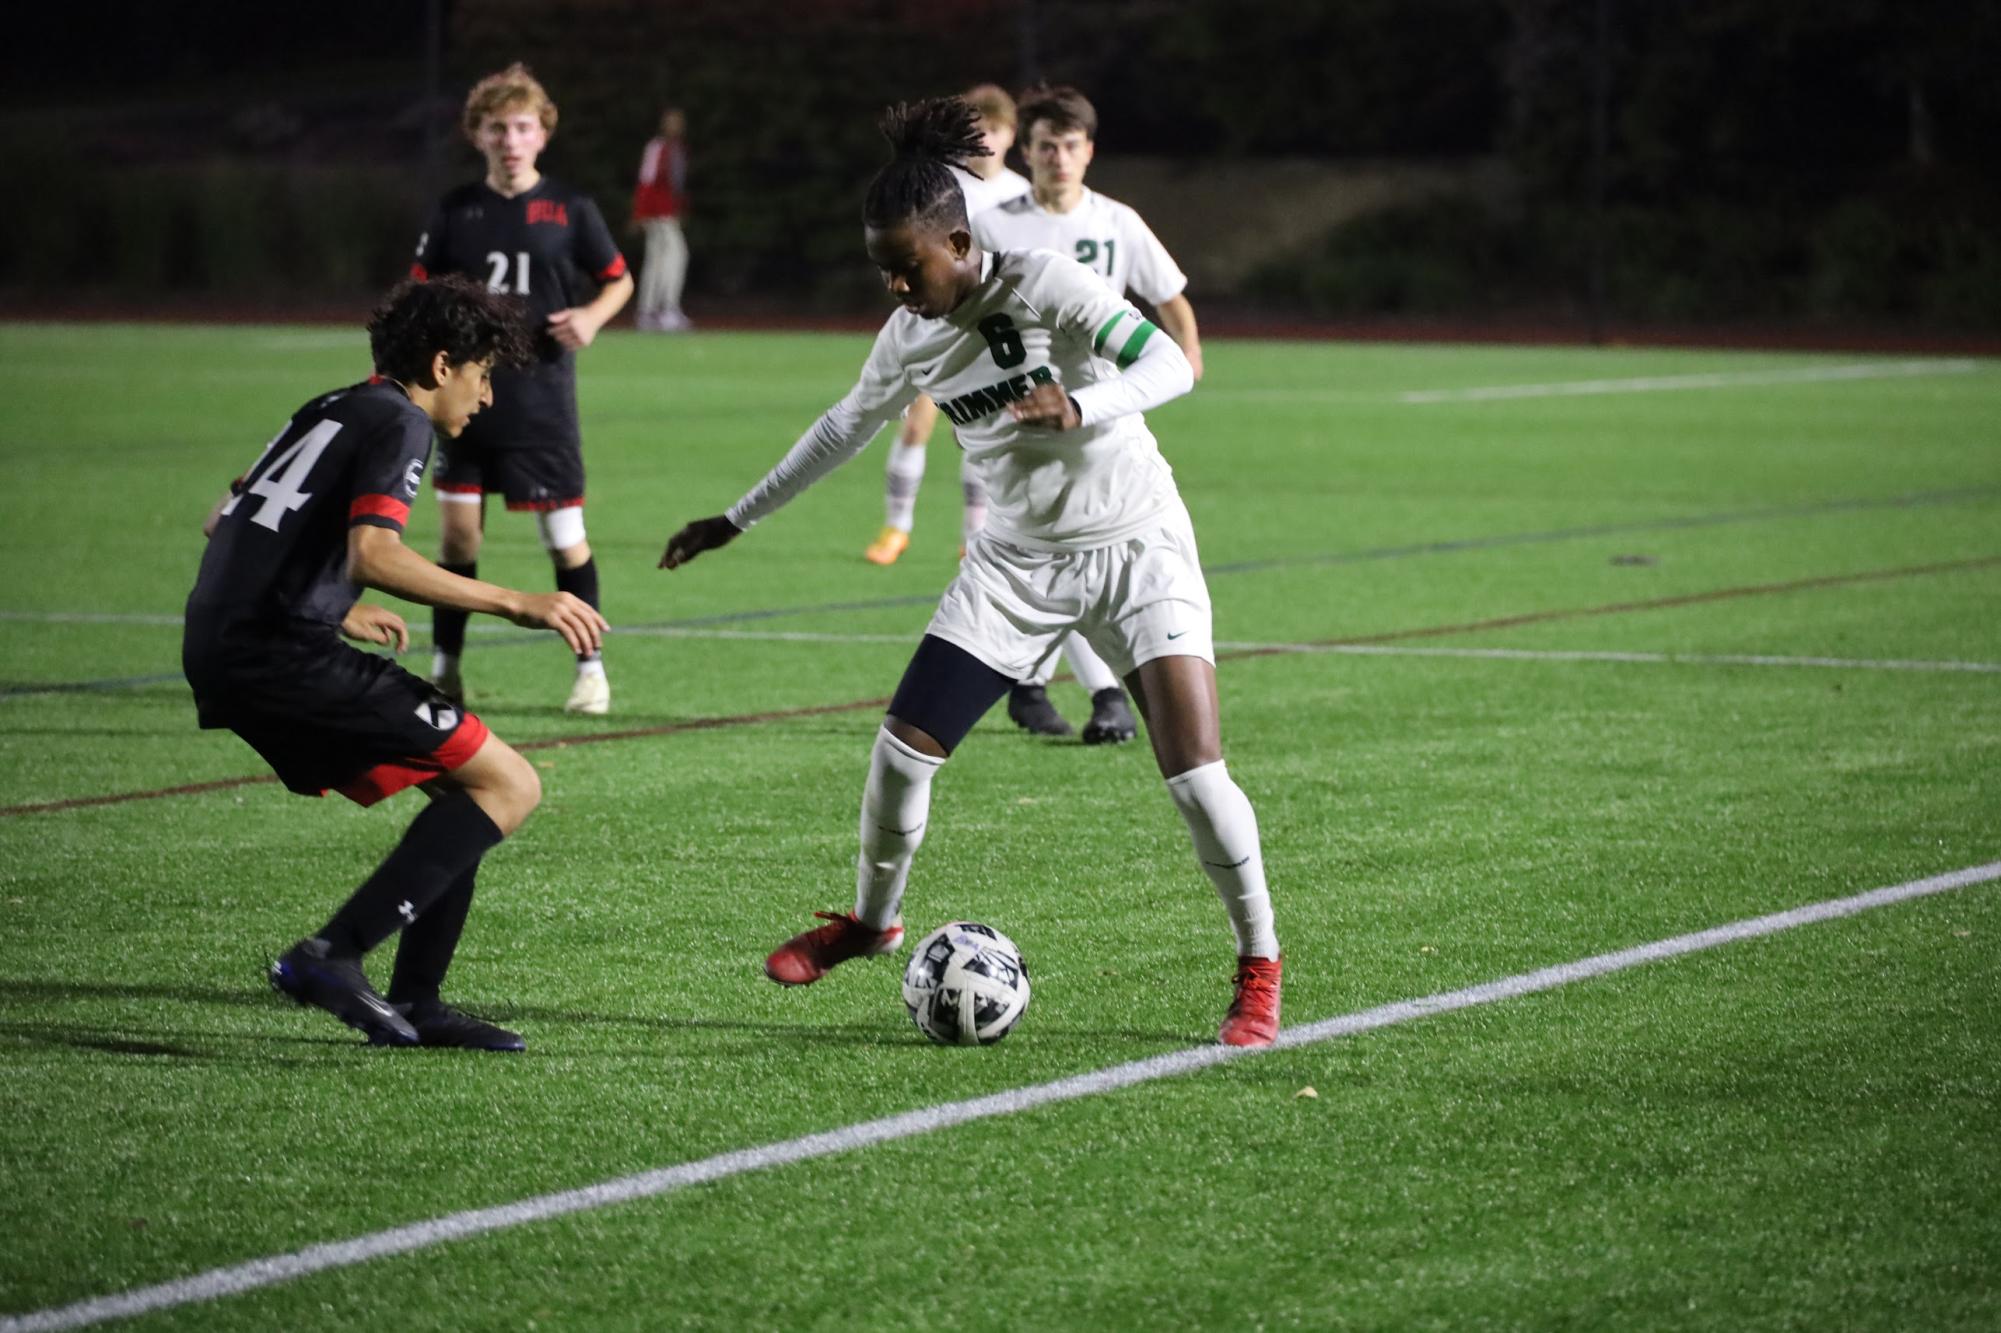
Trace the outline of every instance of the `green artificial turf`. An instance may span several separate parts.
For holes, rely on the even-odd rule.
[[[201,514],[299,402],[366,371],[363,338],[327,328],[0,327],[0,483],[17,501],[0,553],[0,1328],[6,1316],[1208,1043],[1228,999],[1231,941],[1143,743],[1111,750],[1031,740],[989,717],[941,775],[905,909],[913,930],[965,916],[1005,929],[1030,958],[1036,998],[1013,1037],[984,1051],[930,1047],[901,1012],[897,960],[858,962],[805,991],[766,982],[762,954],[851,893],[855,812],[874,726],[957,556],[955,453],[941,426],[910,552],[886,571],[858,558],[880,520],[881,444],[741,541],[670,576],[653,567],[670,532],[733,501],[851,381],[867,339],[832,335],[605,336],[582,362],[592,541],[603,571],[614,713],[565,717],[568,659],[555,640],[478,622],[465,670],[476,710],[539,765],[545,804],[485,868],[449,993],[527,1035],[523,1058],[379,1050],[263,989],[264,961],[323,917],[397,839],[418,798],[368,811],[288,796],[273,783],[24,811],[261,774],[247,746],[195,728],[173,624],[199,558]],[[1203,386],[1150,418],[1195,518],[1215,602],[1226,754],[1257,808],[1286,957],[1289,1024],[1422,996],[2001,858],[2001,371],[1987,361],[1849,378],[1862,356],[1216,342]],[[360,1265],[140,1318],[133,1327],[1989,1328],[2001,1321],[2001,887],[1977,886],[1530,996]],[[525,517],[494,514],[481,575],[539,589],[548,567]],[[1410,393],[1617,380],[1626,391],[1409,402]],[[409,540],[430,551],[436,515],[420,502]]]

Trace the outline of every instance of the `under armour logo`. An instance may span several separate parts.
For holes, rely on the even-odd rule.
[[[414,924],[417,918],[412,902],[407,899],[398,904],[397,910],[407,923]]]
[[[414,711],[416,715],[437,730],[450,730],[458,723],[458,714],[454,706],[441,700],[428,700],[417,705]]]

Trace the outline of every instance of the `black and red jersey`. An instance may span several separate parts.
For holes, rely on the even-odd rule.
[[[518,296],[530,307],[532,328],[543,331],[549,314],[588,303],[603,284],[624,275],[627,266],[597,206],[588,196],[544,175],[532,189],[508,199],[482,181],[457,187],[444,196],[419,241],[411,275],[420,279],[453,272],[482,280],[491,292]],[[566,350],[545,334],[538,339],[538,353],[545,363],[565,359]]]
[[[580,442],[575,382],[575,354],[546,333],[548,315],[590,302],[602,286],[626,273],[626,262],[593,200],[545,175],[532,189],[508,199],[482,181],[457,187],[444,196],[419,241],[411,275],[420,279],[453,272],[482,280],[491,291],[520,297],[529,306],[529,323],[536,332],[537,361],[523,368],[498,366],[493,373],[494,406],[474,417],[452,448],[461,452],[506,449],[578,449]]]
[[[430,456],[434,425],[395,383],[373,380],[318,397],[299,409],[236,486],[209,541],[187,606],[184,656],[191,660],[331,635],[355,604],[362,590],[347,575],[347,531],[354,525],[377,525],[402,530]]]

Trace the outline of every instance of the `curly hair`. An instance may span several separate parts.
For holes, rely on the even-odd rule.
[[[376,371],[406,384],[434,387],[430,371],[435,357],[442,350],[451,366],[492,359],[497,364],[521,366],[533,359],[533,344],[527,325],[526,306],[517,298],[490,293],[482,284],[460,275],[446,275],[427,281],[406,280],[393,288],[373,313],[367,329]]]
[[[892,148],[892,160],[879,171],[869,187],[864,206],[864,225],[880,228],[915,220],[929,227],[952,228],[967,226],[963,192],[949,168],[990,153],[980,135],[977,110],[962,98],[952,97],[897,104],[885,111],[878,126]]]
[[[466,137],[477,146],[480,127],[489,118],[524,110],[537,115],[545,134],[553,134],[558,120],[558,108],[544,88],[524,63],[516,62],[504,69],[480,79],[470,91],[463,107],[461,125]]]

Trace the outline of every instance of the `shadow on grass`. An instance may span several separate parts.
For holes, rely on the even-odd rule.
[[[930,1043],[912,1028],[898,1023],[813,1023],[685,1016],[604,1013],[535,1004],[471,1004],[468,1010],[496,1022],[639,1029],[670,1035],[747,1034],[825,1044],[927,1047]],[[294,1007],[282,998],[250,985],[237,989],[185,985],[0,977],[0,1005],[28,1006],[99,1000],[268,1008],[289,1013]],[[219,1059],[219,1052],[170,1039],[151,1039],[122,1028],[47,1021],[0,1020],[0,1033],[37,1042],[107,1053],[204,1059]],[[1182,1031],[1037,1026],[1032,1031],[1038,1041],[1102,1043],[1107,1040],[1174,1046],[1202,1040],[1204,1036]],[[291,1042],[320,1046],[357,1044],[354,1039],[331,1033],[313,1039],[251,1032],[190,1034],[199,1042]]]

